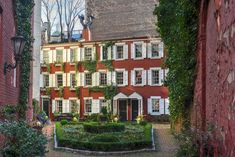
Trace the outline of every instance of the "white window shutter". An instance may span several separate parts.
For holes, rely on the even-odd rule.
[[[164,110],[165,108],[164,103],[164,99],[160,99],[160,114],[164,114]]]
[[[147,45],[148,44],[144,43],[142,45],[142,54],[143,56],[141,57],[146,58]]]
[[[67,49],[67,62],[68,62],[72,61],[70,59],[71,50],[69,49]]]
[[[80,48],[80,53],[81,61],[84,61],[84,47],[82,48]]]
[[[113,47],[113,60],[116,60],[117,48],[117,46],[115,44]]]
[[[148,114],[152,115],[152,107],[151,98],[148,98],[147,100],[148,110]]]
[[[96,76],[95,78],[92,78],[96,80],[96,84],[94,85],[99,86],[100,84],[100,73],[98,72],[97,71]]]
[[[55,74],[51,74],[52,78],[52,87],[56,87],[56,81]]]
[[[93,99],[92,102],[92,113],[99,113],[100,111],[99,99]]]
[[[160,42],[159,45],[159,50],[161,59],[164,55],[164,46],[163,42]]]
[[[71,74],[69,73],[67,73],[67,86],[70,87],[71,85],[71,79],[70,81],[71,77]]]
[[[55,104],[55,100],[52,100],[52,113],[54,113],[56,108]]]
[[[112,74],[112,84],[115,85],[116,85],[116,71],[113,71]]]
[[[76,76],[76,82],[78,87],[81,86],[81,82],[80,73],[76,73],[75,78]]]
[[[49,74],[49,87],[53,87],[53,74]]]
[[[100,46],[100,61],[103,61],[103,46]]]
[[[96,72],[92,74],[92,86],[97,86],[97,80],[96,82],[97,78],[96,76],[98,72]]]
[[[128,86],[128,71],[124,71],[124,85],[127,86]]]
[[[53,63],[53,52],[52,54],[53,51],[51,49],[49,52],[48,50],[49,62],[49,63]]]
[[[67,50],[68,49],[64,49],[63,52],[63,62],[66,62],[67,58],[66,59],[67,54],[66,56]]]
[[[135,73],[134,72],[136,71],[132,70],[131,73],[131,85],[135,85]]]
[[[65,72],[64,74],[63,72],[63,86],[66,87],[67,86],[66,82],[67,78],[65,77],[67,77]]]
[[[164,77],[163,70],[162,68],[160,71],[159,69],[159,73],[160,77],[159,75],[160,81],[160,85],[163,85],[164,81]]]
[[[170,114],[169,110],[169,106],[170,102],[169,104],[169,98],[168,98],[166,99],[165,100],[165,114],[169,114],[168,115]]]
[[[96,54],[97,56],[96,51],[96,47],[93,47],[92,50],[92,59],[93,61],[96,60]]]
[[[142,84],[143,86],[146,85],[146,70],[143,70],[142,73]]]
[[[40,54],[40,63],[43,64],[43,51],[41,51]]]
[[[112,72],[107,72],[107,84],[110,85],[111,85],[112,81]]]
[[[40,87],[43,87],[44,86],[43,81],[43,74],[41,74],[40,77]]]
[[[118,114],[117,111],[117,100],[113,100],[113,114]]]
[[[150,85],[151,87],[152,83],[152,77],[151,70],[148,70],[148,85]]]
[[[108,47],[108,60],[112,60],[112,47]]]
[[[80,73],[80,78],[81,86],[84,86],[85,84],[85,74],[84,73]]]
[[[66,113],[67,111],[66,112],[67,101],[66,100],[62,100],[62,113]]]
[[[78,106],[77,110],[80,115],[80,100],[75,101],[77,102]]]
[[[124,46],[124,59],[128,59],[128,44],[127,44],[125,45]]]
[[[53,64],[56,60],[56,50],[52,50],[53,62]]]
[[[131,57],[132,59],[136,57],[134,57],[135,55],[134,56],[135,52],[135,48],[133,42],[131,45]]]
[[[147,46],[147,57],[150,58],[152,57],[152,50],[151,43],[148,43]]]

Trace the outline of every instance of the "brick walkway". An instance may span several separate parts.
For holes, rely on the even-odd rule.
[[[153,125],[156,130],[157,134],[157,145],[159,148],[160,149],[156,152],[147,152],[132,154],[125,155],[121,155],[122,157],[172,157],[175,155],[177,148],[176,144],[173,137],[170,133],[170,125],[166,124],[155,124]],[[53,148],[53,128],[54,124],[53,123],[50,125],[46,126],[43,128],[43,132],[48,136],[49,142],[47,147],[49,151],[46,155],[46,157],[94,157],[92,156],[82,155],[80,154],[55,150]],[[112,157],[120,157],[120,155],[115,155],[115,156]],[[111,155],[107,155],[106,157],[109,156]],[[103,156],[98,156],[101,157]]]

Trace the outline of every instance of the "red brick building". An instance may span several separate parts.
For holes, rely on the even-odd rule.
[[[199,136],[199,143],[201,143],[200,155],[205,156],[209,154],[212,156],[235,157],[235,114],[234,110],[235,102],[235,0],[201,0],[200,13],[200,17],[198,51],[198,58],[197,75],[194,98],[194,103],[191,121],[193,127]]]
[[[168,107],[169,105],[168,92],[167,88],[163,86],[164,79],[167,73],[167,69],[162,68],[164,56],[164,45],[159,37],[159,35],[155,30],[155,19],[152,12],[153,12],[156,1],[152,0],[148,1],[140,0],[137,6],[128,1],[117,2],[113,0],[105,4],[100,1],[91,1],[87,0],[86,6],[87,16],[94,14],[95,18],[91,26],[83,30],[83,40],[73,43],[50,44],[42,46],[41,59],[41,107],[45,111],[53,118],[53,112],[60,112],[64,113],[73,112],[79,112],[81,117],[88,114],[99,113],[102,107],[111,105],[113,114],[118,114],[122,120],[135,120],[137,116],[142,114],[146,115],[149,114],[154,115],[169,114]],[[104,87],[114,85],[118,87],[118,92],[112,100],[105,100],[104,92],[98,92],[90,89],[97,87]],[[80,63],[85,61],[97,61],[94,72],[89,71]],[[114,71],[109,70],[103,62],[111,62]],[[106,49],[104,43],[111,41],[115,43]],[[104,4],[109,9],[104,9]]]

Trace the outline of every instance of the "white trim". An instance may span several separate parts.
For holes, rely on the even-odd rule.
[[[124,95],[126,94],[120,93],[113,97],[113,100],[124,99],[128,99],[128,96]]]
[[[55,100],[65,100],[62,98],[57,97],[55,98],[53,99]]]
[[[68,100],[80,100],[76,97],[69,97]]]
[[[65,72],[60,71],[56,71],[55,74],[63,74]]]
[[[45,98],[49,98],[50,100],[50,96],[45,95],[41,95],[42,100],[43,99]]]
[[[150,79],[150,83],[151,85],[149,86],[162,86],[162,82],[161,78],[162,80],[161,72],[163,69],[159,67],[153,67],[149,68],[151,75],[150,73],[151,78]],[[159,72],[159,84],[153,84],[152,79],[152,70],[158,70]],[[149,76],[148,75],[148,77],[149,77]]]
[[[134,99],[142,100],[143,98],[141,95],[136,92],[133,93],[127,98]]]

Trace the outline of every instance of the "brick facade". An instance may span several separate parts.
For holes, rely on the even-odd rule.
[[[235,46],[235,0],[202,0],[201,2],[199,35],[198,50],[198,55],[197,75],[194,98],[194,104],[191,118],[192,126],[200,136],[199,141],[201,143],[208,143],[208,146],[201,146],[200,153],[201,156],[206,156],[206,154],[210,154],[213,156],[222,156],[231,157],[235,156],[235,145],[234,141],[235,129],[234,111],[235,101]]]

